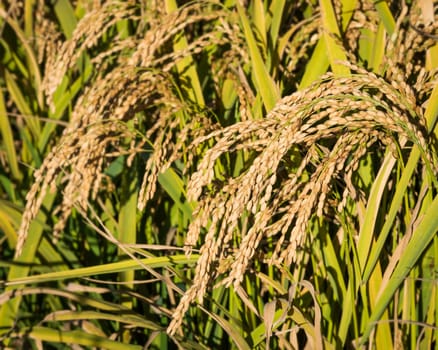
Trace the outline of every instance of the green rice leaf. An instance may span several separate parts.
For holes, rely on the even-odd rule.
[[[49,315],[44,319],[47,321],[64,321],[87,320],[106,320],[129,324],[129,326],[139,327],[149,329],[162,331],[163,329],[155,323],[146,319],[142,316],[129,314],[130,311],[121,309],[119,314],[113,314],[101,312],[91,311],[72,311],[68,310],[62,311],[58,311]],[[128,314],[122,314],[124,310]]]
[[[159,173],[158,180],[160,184],[173,200],[178,207],[184,214],[187,219],[191,218],[193,209],[193,205],[185,201],[186,197],[184,183],[174,170],[170,168],[163,173]]]
[[[12,221],[9,217],[6,212],[3,211],[1,205],[0,206],[0,231],[2,231],[5,235],[8,241],[8,243],[11,248],[15,247],[15,246],[17,239],[17,235],[16,231],[12,225]]]
[[[384,0],[376,0],[378,1],[374,1],[374,5],[378,13],[380,18],[384,25],[386,30],[390,36],[392,36],[394,32],[396,23],[395,22],[394,18],[391,13],[388,5],[386,1]]]
[[[326,73],[329,66],[329,60],[327,54],[327,46],[323,37],[318,42],[313,52],[309,62],[306,66],[304,74],[299,85],[299,89],[301,90],[309,86],[321,76]]]
[[[2,142],[5,148],[9,166],[12,175],[15,179],[19,180],[22,178],[22,174],[19,169],[16,150],[14,144],[14,139],[6,108],[5,105],[3,93],[0,92],[0,133],[2,137]]]
[[[72,6],[70,1],[66,0],[56,0],[54,7],[56,15],[62,28],[63,32],[67,39],[69,39],[72,37],[74,29],[76,28],[77,22],[73,7]]]
[[[52,272],[44,274],[26,277],[14,277],[9,278],[5,285],[14,287],[27,284],[40,283],[51,281],[56,281],[90,276],[104,274],[125,272],[132,270],[139,270],[146,266],[152,268],[160,268],[178,265],[185,265],[197,263],[198,255],[192,254],[189,258],[184,255],[179,255],[147,258],[135,260],[129,260],[113,263],[105,264],[94,266],[74,269],[66,271],[62,271]]]
[[[438,230],[438,215],[435,214],[438,212],[438,195],[427,209],[420,223],[414,231],[410,240],[403,252],[399,258],[398,263],[387,284],[384,285],[384,289],[380,288],[379,296],[373,309],[368,322],[361,338],[361,345],[367,342],[372,331],[376,326],[385,310],[388,306],[396,291],[403,282],[409,273],[420,258],[422,254],[435,236]]]
[[[384,26],[381,21],[378,26],[377,32],[373,41],[373,48],[371,52],[370,66],[374,72],[379,72],[380,67],[383,61],[385,53],[386,40],[386,35]]]
[[[282,18],[284,11],[285,4],[285,0],[274,0],[273,2],[272,0],[269,10],[269,14],[273,14],[272,15],[270,26],[270,30],[269,31],[272,43],[276,43],[277,42],[281,24]]]
[[[7,280],[11,280],[23,278],[29,274],[31,266],[36,262],[37,253],[41,239],[44,225],[47,218],[43,211],[40,211],[35,219],[31,224],[28,235],[23,247],[21,255],[14,260],[15,265],[11,266],[7,276]],[[0,306],[0,334],[2,334],[10,328],[11,328],[16,319],[18,310],[22,298],[17,298]],[[54,194],[48,194],[43,203],[45,208],[50,209],[54,200]],[[7,286],[5,290],[10,290],[11,288]]]
[[[24,51],[26,56],[27,66],[27,70],[33,79],[34,85],[34,91],[36,94],[38,106],[43,107],[43,92],[41,88],[41,81],[42,81],[38,63],[34,51],[30,45],[29,40],[23,32],[17,23],[9,17],[7,12],[0,8],[0,18],[3,18],[12,28],[17,36]],[[25,22],[29,25],[29,21],[29,20]]]
[[[369,255],[372,250],[371,249],[372,241],[378,212],[380,208],[382,197],[387,187],[387,183],[393,168],[396,162],[394,158],[388,155],[385,159],[380,169],[379,173],[374,181],[368,201],[365,215],[359,235],[359,240],[357,246],[360,268],[364,270]]]
[[[267,68],[265,65],[259,50],[247,16],[246,16],[244,8],[238,3],[236,5],[241,22],[243,26],[245,37],[248,45],[254,77],[255,83],[258,91],[261,95],[266,111],[269,112],[280,98],[280,94],[278,88],[270,76]]]
[[[69,344],[75,344],[94,347],[102,348],[110,350],[140,350],[144,347],[137,345],[132,345],[109,339],[107,337],[103,337],[88,333],[84,331],[80,330],[67,331],[48,328],[46,327],[36,326],[29,329],[24,329],[17,334],[16,335],[20,337],[26,337],[45,342]]]
[[[261,0],[254,0],[253,7],[253,16],[252,16],[255,29],[256,33],[255,32],[256,36],[260,38],[263,46],[266,48],[267,43],[267,39],[266,32],[267,32],[266,25],[266,20],[267,22],[263,1]]]
[[[34,116],[31,108],[23,93],[24,91],[20,89],[13,76],[7,70],[5,73],[5,77],[8,90],[11,96],[19,111],[25,118],[26,123],[31,131],[33,136],[37,139],[40,134],[40,129],[41,127],[38,119]]]
[[[188,97],[193,101],[197,103],[202,108],[205,104],[203,93],[199,77],[197,72],[196,65],[195,61],[191,55],[188,55],[177,63],[177,67],[180,77],[182,81],[186,80],[189,82],[187,90]],[[180,34],[174,42],[174,48],[176,51],[183,50],[188,47],[188,42],[184,34]],[[164,5],[168,13],[175,11],[178,7],[175,0],[165,0]]]
[[[232,339],[235,346],[240,350],[250,350],[251,348],[249,345],[241,335],[238,329],[234,326],[228,321],[224,318],[218,315],[219,314],[212,313],[204,309],[204,311],[218,323],[226,332],[231,338]]]
[[[339,63],[342,62],[347,61],[347,58],[343,49],[334,39],[333,36],[340,37],[340,32],[336,20],[335,13],[330,0],[320,0],[321,12],[324,33],[323,34],[327,50],[327,54],[329,59],[330,65],[335,75],[342,76],[347,76],[350,74],[350,70],[345,66]]]

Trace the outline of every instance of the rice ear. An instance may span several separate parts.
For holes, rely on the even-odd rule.
[[[359,196],[352,182],[360,160],[373,148],[402,148],[407,140],[423,149],[424,162],[432,164],[433,170],[437,172],[437,164],[427,140],[425,119],[418,115],[410,88],[405,83],[390,82],[352,64],[347,65],[354,73],[351,77],[337,78],[329,74],[308,88],[283,98],[263,120],[237,123],[195,140],[195,144],[215,140],[215,144],[204,155],[188,184],[188,196],[195,201],[202,197],[196,215],[187,235],[186,246],[195,246],[203,228],[209,232],[202,243],[193,284],[176,310],[168,331],[171,335],[179,328],[185,311],[196,299],[201,303],[207,287],[217,275],[214,266],[221,266],[222,284],[233,285],[238,288],[254,259],[260,260],[261,242],[269,238],[276,241],[274,249],[263,259],[266,264],[279,266],[300,264],[302,247],[313,238],[309,233],[309,226],[313,218],[318,217],[336,223],[336,217],[344,208],[349,198],[355,199]],[[228,184],[215,193],[203,191],[215,179],[215,163],[222,155],[241,150],[250,151],[257,155],[244,173],[228,180]],[[295,147],[302,152],[297,164],[289,167],[287,176],[280,175],[290,153]],[[342,197],[333,203],[332,190],[335,182],[345,184]],[[251,217],[252,225],[246,233],[238,230],[241,217]],[[231,264],[224,263],[230,256],[228,243],[236,233],[239,247],[231,253]],[[333,217],[327,216],[329,198],[332,205],[340,211]],[[376,95],[369,91],[380,91]]]

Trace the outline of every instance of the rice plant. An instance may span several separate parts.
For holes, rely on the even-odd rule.
[[[151,1],[10,1],[0,1],[0,134],[0,222],[1,244],[0,345],[7,349],[92,349],[170,349],[276,349],[437,348],[438,289],[436,260],[438,256],[438,157],[436,141],[438,109],[438,3],[432,0],[392,1],[351,0]]]

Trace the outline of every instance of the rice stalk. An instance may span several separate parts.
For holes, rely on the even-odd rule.
[[[48,189],[54,189],[58,183],[67,180],[62,202],[58,208],[59,220],[54,229],[55,239],[62,230],[75,202],[85,209],[88,197],[95,198],[105,176],[103,172],[107,161],[119,152],[124,153],[123,148],[118,147],[119,140],[126,138],[133,140],[133,149],[127,152],[134,155],[139,152],[144,144],[150,143],[149,139],[154,139],[152,155],[147,163],[138,205],[141,211],[153,195],[158,174],[166,170],[165,159],[178,152],[185,139],[180,139],[179,145],[171,143],[172,134],[166,131],[175,129],[182,121],[175,118],[177,111],[189,108],[175,94],[173,80],[167,72],[189,53],[194,53],[208,45],[220,43],[215,37],[207,35],[192,43],[181,52],[155,57],[161,46],[165,45],[170,39],[186,26],[199,21],[208,21],[221,16],[221,12],[194,15],[203,8],[203,4],[193,4],[167,16],[148,30],[146,35],[138,45],[135,53],[114,70],[99,77],[95,83],[84,91],[76,104],[68,127],[64,129],[62,138],[35,174],[35,181],[27,196],[26,209],[18,235],[17,256],[19,256],[30,223],[35,216]],[[52,96],[65,71],[75,63],[82,51],[95,42],[81,41],[92,23],[110,19],[105,13],[119,14],[102,27],[105,28],[129,13],[127,9],[114,12],[114,4],[110,3],[103,8],[90,13],[80,22],[71,40],[65,42],[61,48],[52,69],[48,71],[44,81],[47,93],[47,103],[52,105]],[[135,120],[135,114],[143,109],[145,105],[150,106],[151,113],[145,123],[152,125],[139,144],[135,145],[138,135],[127,130],[123,125],[130,120]],[[103,31],[91,35],[96,40]],[[72,169],[71,173],[62,174],[68,168]],[[192,125],[200,123],[195,119]]]
[[[232,255],[232,262],[225,271],[220,271],[224,278],[221,283],[238,287],[254,259],[259,259],[263,239],[273,238],[276,243],[273,251],[265,254],[264,261],[269,265],[283,265],[300,264],[300,249],[310,238],[307,233],[313,218],[318,217],[330,218],[327,199],[341,213],[349,197],[354,200],[359,197],[352,180],[361,158],[374,146],[388,146],[397,158],[399,149],[408,140],[422,149],[425,164],[431,164],[436,174],[436,160],[427,140],[425,121],[419,109],[413,110],[411,91],[405,85],[401,87],[394,80],[391,85],[383,79],[350,64],[349,68],[357,73],[348,78],[336,78],[330,73],[309,88],[283,98],[263,120],[237,123],[195,141],[195,145],[213,138],[216,142],[203,156],[188,184],[188,198],[196,202],[203,196],[187,234],[186,243],[188,254],[191,247],[196,245],[204,228],[207,232],[201,247],[193,285],[181,300],[168,331],[172,334],[178,329],[189,306],[197,298],[201,304],[214,275],[216,279],[215,266],[224,266],[225,257]],[[210,194],[203,189],[215,179],[215,162],[224,154],[240,150],[253,151],[257,155],[247,170],[236,178],[229,179],[219,192]],[[331,198],[330,194],[335,183],[344,183],[342,199]],[[250,216],[252,225],[247,232],[239,232],[239,218]],[[295,147],[303,152],[300,165],[291,163],[291,154]],[[230,253],[230,245],[235,234],[239,237],[239,249]],[[336,217],[340,214],[334,213],[333,222],[340,222]],[[284,167],[290,170],[284,175]]]

